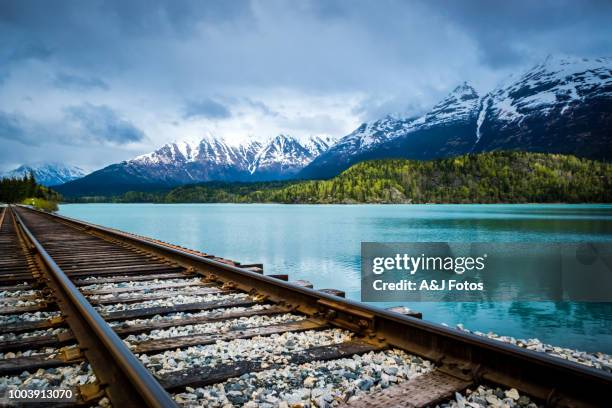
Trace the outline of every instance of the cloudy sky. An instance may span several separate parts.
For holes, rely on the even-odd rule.
[[[413,115],[424,111],[460,83],[467,80],[480,92],[486,92],[501,80],[543,60],[547,55],[606,56],[612,55],[612,1],[505,1],[277,0],[228,1],[194,0],[51,1],[1,0],[0,11],[0,170],[38,161],[61,161],[91,170],[147,152],[168,141],[211,134],[235,141],[251,137],[262,139],[282,133],[303,137],[314,135],[344,136],[364,121],[395,113]]]

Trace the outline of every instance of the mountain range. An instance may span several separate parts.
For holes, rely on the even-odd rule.
[[[424,160],[452,157],[464,154],[504,150],[570,154],[587,158],[608,161],[612,159],[612,58],[549,57],[540,64],[483,95],[466,83],[459,86],[427,112],[415,117],[389,116],[360,125],[355,131],[337,140],[314,138],[302,141],[287,135],[279,135],[265,142],[249,141],[242,144],[230,144],[222,139],[208,136],[200,140],[182,141],[167,144],[153,152],[102,169],[58,187],[64,195],[110,195],[132,190],[145,190],[208,181],[256,181],[292,179],[323,179],[332,177],[358,162],[371,159],[400,158]]]
[[[242,144],[231,144],[220,138],[208,136],[198,140],[182,140],[166,144],[153,152],[136,157],[130,160],[115,164],[94,172],[83,178],[58,187],[58,191],[67,195],[104,195],[120,193],[132,190],[151,190],[206,181],[252,181],[283,180],[296,177],[297,173],[315,158],[328,149],[333,143],[332,138],[312,137],[305,141],[301,141],[293,137],[281,134],[263,143],[252,140]]]
[[[0,174],[0,178],[20,178],[32,174],[38,183],[47,186],[56,186],[82,177],[87,174],[84,170],[78,167],[67,165],[60,163],[36,163],[38,164],[26,165],[22,165],[15,169],[2,174]]]
[[[350,134],[338,140],[336,144],[318,157],[297,175],[301,178],[330,178],[358,162],[369,159],[402,158],[424,160],[451,157],[463,154],[505,150],[571,154],[592,159],[612,160],[612,58],[585,59],[548,57],[543,63],[483,96],[479,96],[475,89],[466,83],[456,88],[445,98],[424,115],[412,118],[396,118],[390,116],[362,125]]]

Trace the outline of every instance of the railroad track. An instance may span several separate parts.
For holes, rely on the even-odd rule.
[[[467,406],[461,394],[482,385],[487,389],[481,401],[485,405],[512,403],[558,406],[609,406],[612,374],[599,370],[423,321],[417,318],[343,299],[339,290],[313,290],[307,282],[288,282],[287,275],[263,275],[262,265],[248,265],[131,234],[22,207],[5,208],[0,217],[0,398],[10,389],[69,388],[76,398],[69,402],[56,401],[55,405],[172,407],[177,406],[275,406],[418,407],[431,406],[457,399],[457,406]],[[516,401],[519,393],[530,398]]]

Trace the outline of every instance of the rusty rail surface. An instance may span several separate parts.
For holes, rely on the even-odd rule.
[[[100,242],[127,249],[158,263],[145,269],[154,276],[176,276],[184,273],[203,277],[205,282],[220,289],[247,293],[259,302],[268,302],[279,310],[288,310],[306,315],[309,323],[295,326],[295,330],[306,330],[310,328],[339,327],[355,333],[359,341],[333,350],[313,350],[310,357],[295,354],[294,362],[310,361],[314,358],[327,359],[391,347],[399,348],[432,361],[436,368],[431,375],[418,377],[405,385],[392,387],[378,398],[379,404],[365,398],[360,406],[383,406],[399,400],[405,401],[405,406],[427,406],[450,397],[457,391],[481,383],[516,389],[547,405],[556,406],[607,406],[612,388],[612,375],[600,370],[453,329],[444,326],[335,296],[328,290],[316,290],[286,281],[287,277],[282,275],[264,276],[259,266],[245,266],[238,263],[151,239],[59,215],[52,215],[21,206],[15,212],[25,217],[19,223],[31,242],[36,242],[37,231],[30,233],[26,224],[37,221],[41,235],[48,234],[49,247],[54,246],[52,226],[71,232],[71,236],[88,237],[84,249],[75,246],[74,253],[91,250]],[[158,379],[161,387],[171,390],[185,386],[215,383],[238,373],[261,370],[257,365],[232,367],[228,372],[212,372],[200,369],[184,373],[184,379],[170,378]],[[113,253],[85,258],[95,264],[84,271],[68,271],[61,280],[64,290],[74,295],[79,290],[73,283],[93,272],[114,279],[112,272],[95,266],[97,261],[101,265],[124,253],[118,249]],[[201,338],[156,344],[138,345],[143,350],[170,348],[191,343],[204,344],[217,339],[209,335]],[[158,308],[149,310],[140,309],[99,317],[108,321],[169,312]],[[46,254],[43,243],[35,245],[47,268],[54,270],[53,254]],[[182,305],[174,310],[207,310],[224,306],[217,304]],[[427,390],[425,398],[410,397],[418,389]],[[129,372],[134,359],[124,356],[127,361],[122,368]],[[267,332],[294,330],[289,327],[262,329]],[[136,278],[140,265],[135,260],[132,266]],[[116,266],[118,271],[129,271],[129,266]],[[67,256],[65,250],[60,255]]]
[[[143,406],[160,408],[177,406],[168,394],[141,363],[86,299],[33,235],[22,220],[18,213],[14,212],[15,219],[35,253],[48,278],[48,284],[52,288],[62,310],[68,317],[69,324],[76,337],[85,350],[85,355],[108,385],[108,392],[113,402],[118,406]]]

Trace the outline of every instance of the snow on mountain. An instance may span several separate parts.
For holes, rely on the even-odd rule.
[[[67,165],[60,163],[38,163],[31,165],[23,165],[2,175],[2,177],[17,178],[21,178],[30,174],[33,174],[38,183],[47,186],[59,185],[82,177],[87,174],[84,170],[76,166]]]
[[[202,167],[209,167],[213,173],[215,168],[225,167],[242,174],[240,178],[250,178],[249,174],[258,179],[263,178],[278,179],[287,178],[303,168],[322,152],[328,149],[332,140],[331,138],[312,137],[303,143],[291,136],[281,134],[270,139],[264,143],[254,140],[239,144],[229,144],[222,138],[207,136],[198,140],[183,140],[169,143],[150,153],[139,156],[124,163],[126,167],[149,169],[156,173],[155,169],[161,167],[166,174],[165,179],[174,179],[179,182],[188,182],[207,181],[198,174]]]
[[[519,120],[534,110],[538,110],[541,114],[551,114],[556,107],[561,106],[560,113],[565,114],[572,103],[579,101],[587,96],[595,93],[599,96],[612,96],[611,86],[612,82],[612,58],[591,58],[560,57],[548,56],[544,62],[535,66],[512,83],[507,86],[498,88],[491,93],[487,101],[488,113],[495,115],[497,119],[507,121]]]
[[[255,156],[253,161],[249,166],[249,171],[253,174],[258,171],[265,171],[288,172],[295,173],[309,163],[313,158],[312,153],[296,139],[290,136],[281,134],[270,140]]]
[[[336,139],[328,136],[311,136],[303,145],[310,153],[313,158],[328,150],[332,145],[336,143]]]
[[[475,89],[466,83],[455,88],[446,98],[437,104],[427,113],[419,117],[404,118],[388,115],[381,119],[362,124],[350,134],[342,138],[326,152],[320,155],[300,173],[300,177],[311,178],[325,178],[330,177],[359,161],[378,157],[377,149],[383,146],[390,146],[394,140],[421,131],[421,132],[438,127],[452,126],[454,124],[468,122],[477,116],[479,105],[479,97]],[[381,157],[385,157],[385,153],[381,153]]]
[[[538,64],[523,74],[492,91],[483,99],[477,123],[476,142],[472,152],[515,149],[537,152],[551,152],[576,155],[589,158],[611,160],[612,153],[612,58],[592,58],[558,57],[549,56],[542,63]]]
[[[428,159],[450,157],[461,154],[497,150],[517,150],[571,154],[590,158],[611,160],[612,153],[612,58],[599,58],[549,57],[544,61],[517,77],[509,78],[505,83],[482,97],[467,83],[460,85],[428,112],[417,118],[397,118],[389,116],[363,124],[350,134],[340,139],[334,146],[311,162],[298,176],[306,178],[327,178],[335,175],[357,162],[369,159],[393,157],[416,159]]]
[[[475,89],[466,82],[457,87],[444,99],[433,107],[429,112],[413,122],[413,131],[423,127],[431,127],[461,121],[468,121],[473,119],[478,112],[480,104],[480,99],[478,94]]]
[[[187,139],[168,143],[154,151],[123,162],[111,165],[61,189],[66,195],[83,194],[113,194],[119,192],[149,188],[153,189],[209,181],[251,181],[280,180],[292,178],[304,167],[334,142],[332,138],[314,137],[302,141],[290,136],[281,134],[266,141],[248,140],[238,143],[229,143],[225,140],[208,135],[200,139]]]
[[[225,181],[256,181],[295,178],[331,178],[359,161],[386,158],[403,158],[424,160],[497,150],[515,150],[569,154],[590,158],[612,160],[612,58],[591,58],[550,57],[523,74],[509,79],[502,85],[480,97],[474,88],[466,83],[461,84],[427,112],[417,117],[400,117],[388,115],[378,120],[364,123],[352,132],[338,140],[314,137],[304,141],[282,134],[263,142],[253,140],[235,144],[210,136],[195,140],[183,140],[167,144],[153,152],[107,167],[71,184],[70,190],[81,193],[117,192],[120,184],[123,191],[136,190],[144,185],[165,187],[174,185],[214,180]]]
[[[353,132],[339,140],[330,152],[337,150],[350,154],[364,152],[398,137],[414,131],[456,121],[468,120],[476,114],[479,106],[479,98],[475,89],[466,83],[456,88],[444,99],[433,107],[428,113],[416,118],[399,118],[389,115],[381,119],[363,124]]]

